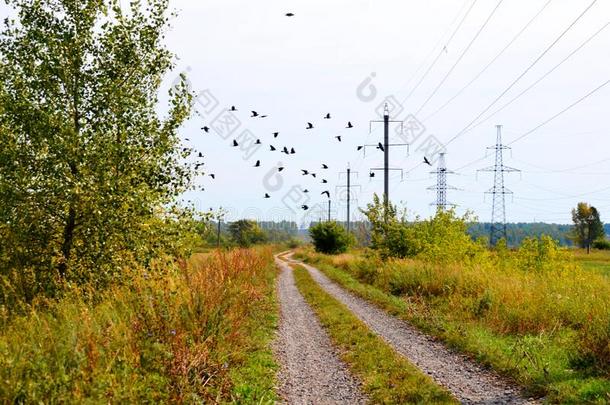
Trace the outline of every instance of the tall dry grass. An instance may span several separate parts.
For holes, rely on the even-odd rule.
[[[241,394],[235,388],[240,384],[249,384],[234,370],[247,366],[249,353],[265,350],[266,336],[260,336],[257,328],[272,327],[275,317],[273,290],[275,271],[270,249],[238,250],[227,253],[211,253],[194,258],[192,262],[153,273],[134,271],[127,286],[111,287],[94,306],[85,298],[91,291],[76,290],[60,301],[52,304],[47,309],[33,310],[27,315],[8,321],[0,335],[0,403],[70,402],[220,402],[238,399]],[[273,369],[270,373],[258,374],[249,395],[272,397]]]

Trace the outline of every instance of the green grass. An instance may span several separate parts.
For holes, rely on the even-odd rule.
[[[610,251],[596,250],[592,250],[590,254],[587,254],[585,250],[580,249],[572,251],[576,261],[582,265],[585,269],[595,273],[610,277]]]
[[[363,388],[372,403],[396,404],[401,403],[419,403],[423,404],[440,403],[457,403],[450,393],[435,383],[387,345],[384,341],[372,332],[341,303],[322,290],[309,274],[307,270],[300,266],[293,266],[297,286],[307,301],[312,307],[327,330],[333,342],[338,346],[342,358],[348,365],[353,374],[363,382]]]
[[[610,320],[602,308],[607,308],[606,295],[600,292],[598,296],[586,296],[582,293],[574,295],[575,302],[551,304],[536,296],[546,297],[545,289],[564,292],[564,300],[570,298],[568,289],[561,290],[549,284],[556,281],[526,276],[518,282],[518,276],[507,271],[501,274],[486,268],[485,274],[467,282],[469,271],[462,268],[454,269],[448,268],[436,270],[419,266],[413,261],[397,261],[384,264],[371,263],[358,253],[332,257],[302,251],[298,256],[319,268],[330,278],[352,292],[409,322],[426,332],[439,338],[451,346],[470,355],[478,361],[515,380],[535,396],[544,396],[550,403],[610,403],[610,381],[604,371],[591,366],[591,362],[579,352],[595,318],[587,319],[585,313],[597,318],[597,325],[605,317],[610,331]],[[500,295],[502,291],[514,291],[517,295],[509,302]],[[589,281],[603,289],[600,279],[590,275]],[[547,310],[565,321],[556,322],[546,314]],[[579,316],[583,317],[580,326],[568,320]],[[519,304],[515,311],[499,307]],[[582,308],[583,312],[568,314],[568,310],[576,311]],[[605,342],[602,330],[598,341]],[[409,292],[404,292],[404,285],[410,285]],[[555,283],[569,283],[559,278]],[[596,305],[600,312],[595,312]]]
[[[277,307],[274,296],[276,270],[270,248],[196,255],[188,266],[161,269],[157,272],[132,271],[128,285],[114,286],[105,291],[75,290],[62,299],[43,308],[31,310],[28,315],[8,320],[0,331],[0,403],[273,403],[277,399],[274,391],[276,366],[269,346],[277,319]],[[94,292],[98,298],[95,304],[83,297]]]

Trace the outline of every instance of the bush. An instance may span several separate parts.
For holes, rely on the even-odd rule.
[[[599,239],[595,241],[594,241],[592,246],[593,246],[594,249],[603,250],[610,250],[610,241],[606,239]]]
[[[345,252],[352,242],[352,238],[343,227],[333,221],[331,222],[324,222],[310,227],[309,232],[310,236],[313,241],[316,251],[328,254],[337,254]]]
[[[234,242],[241,247],[248,247],[252,245],[266,240],[265,234],[254,220],[240,220],[229,224],[229,231]]]

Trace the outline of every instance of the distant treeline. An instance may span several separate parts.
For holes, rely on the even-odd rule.
[[[570,238],[570,233],[573,227],[572,225],[560,224],[536,223],[507,223],[507,244],[510,246],[519,246],[524,239],[534,237],[538,238],[542,235],[547,235],[558,241],[563,246],[573,246],[573,242]],[[486,238],[489,236],[491,225],[490,223],[474,223],[469,225],[468,233],[475,239],[482,237]]]

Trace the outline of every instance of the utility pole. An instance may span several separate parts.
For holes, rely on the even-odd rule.
[[[331,220],[331,201],[332,200],[328,199],[328,222],[332,221]]]
[[[384,131],[383,147],[381,148],[381,143],[375,146],[384,152],[384,168],[370,168],[371,172],[377,170],[383,170],[384,174],[384,191],[383,198],[385,210],[384,215],[386,222],[390,205],[389,190],[389,170],[401,170],[401,178],[403,175],[403,170],[399,168],[390,168],[389,166],[390,154],[389,156],[390,147],[397,146],[406,146],[408,151],[408,144],[404,143],[400,144],[391,144],[389,138],[389,129],[390,123],[401,123],[401,134],[403,122],[401,121],[395,121],[390,119],[387,102],[384,107],[384,115],[382,121],[376,120],[370,121],[370,127],[369,132],[371,132],[372,123],[383,123]],[[364,147],[370,146],[372,145],[364,145]]]
[[[346,224],[347,228],[347,232],[349,233],[351,229],[351,218],[350,214],[351,196],[351,187],[357,187],[361,190],[361,185],[351,185],[351,175],[354,174],[358,177],[358,172],[352,172],[348,164],[347,171],[339,174],[339,179],[342,175],[346,175],[347,179],[347,184],[345,185],[336,186],[336,189],[345,188],[347,189],[347,198],[346,196],[347,204],[347,220]]]
[[[512,191],[506,188],[504,182],[504,173],[517,172],[521,170],[503,165],[503,151],[511,148],[502,144],[502,135],[501,133],[502,125],[496,125],[497,131],[496,145],[487,148],[495,151],[495,165],[478,171],[494,172],[494,187],[485,193],[492,194],[493,198],[492,207],[492,214],[490,234],[490,245],[494,247],[501,238],[507,239],[506,216],[506,212],[505,195],[513,195]]]
[[[221,219],[220,214],[217,218],[217,248],[220,248],[220,243],[221,225]]]
[[[436,205],[438,211],[446,211],[448,205],[454,206],[455,205],[447,202],[447,189],[456,190],[456,188],[447,184],[447,174],[454,174],[454,172],[447,169],[445,161],[445,153],[439,153],[438,166],[436,170],[429,173],[436,174],[437,178],[437,182],[435,186],[428,187],[428,190],[435,190],[437,195],[436,200],[432,205]]]

